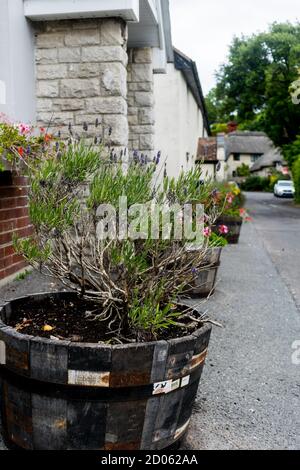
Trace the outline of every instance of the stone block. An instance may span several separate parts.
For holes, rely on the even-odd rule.
[[[104,114],[127,114],[127,104],[125,99],[121,97],[100,97],[96,98],[90,98],[86,99],[86,108],[89,114],[94,113],[99,115]]]
[[[150,64],[135,64],[132,68],[132,73],[131,78],[132,82],[143,82],[141,83],[148,82],[152,82],[153,78],[153,74],[152,67]]]
[[[154,118],[154,112],[152,108],[140,108],[138,111],[138,123],[144,125],[153,125],[155,121]]]
[[[133,50],[133,60],[135,63],[139,63],[148,64],[152,63],[152,49],[150,48],[137,48]]]
[[[79,30],[74,30],[66,33],[65,38],[65,42],[66,46],[77,46],[96,45],[100,43],[100,33],[98,29],[81,29]]]
[[[109,64],[100,64],[101,89],[101,95],[106,96],[121,96],[125,98],[127,93],[127,89],[126,70],[123,64],[119,63],[113,63]]]
[[[136,92],[135,95],[135,103],[137,106],[148,107],[153,106],[154,103],[153,94],[148,92]]]
[[[39,112],[37,115],[37,119],[38,123],[43,125],[52,127],[56,125],[59,125],[68,126],[69,123],[73,123],[74,119],[73,113],[69,112],[59,112],[54,114],[49,112]]]
[[[124,25],[120,20],[116,19],[108,19],[102,21],[101,26],[101,45],[108,46],[119,45],[123,45],[126,39],[126,35],[124,31]]]
[[[92,79],[66,79],[61,81],[60,90],[60,96],[63,98],[79,98],[88,97],[99,96],[100,88],[99,80],[94,78]]]
[[[127,54],[121,46],[91,46],[87,47],[82,47],[82,62],[89,62],[93,63],[94,62],[98,63],[109,62],[120,62],[127,65]]]
[[[65,36],[63,32],[51,32],[47,33],[42,33],[37,35],[36,42],[36,46],[39,48],[54,48],[63,47],[64,45],[64,38]]]
[[[140,146],[139,150],[143,151],[148,150],[154,150],[154,136],[151,134],[147,134],[145,135],[141,135],[140,138]]]
[[[59,96],[59,86],[58,81],[52,80],[40,80],[42,81],[38,81],[36,93],[37,93],[37,97],[50,98],[54,98]]]
[[[104,137],[110,140],[112,145],[119,146],[127,146],[128,140],[128,124],[127,117],[123,115],[108,115],[104,117],[104,132],[105,130]],[[110,138],[106,133],[111,126],[112,132]]]
[[[57,49],[37,49],[36,52],[35,57],[37,65],[38,64],[48,64],[57,63],[57,55],[58,57]]]
[[[67,47],[63,48],[59,48],[58,51],[58,58],[59,62],[64,63],[76,63],[81,61],[81,51],[80,47]]]
[[[37,80],[48,80],[66,78],[68,75],[67,65],[65,64],[54,64],[50,65],[37,65],[36,70],[36,74]]]
[[[68,74],[69,78],[91,78],[97,76],[98,78],[99,74],[99,64],[95,63],[90,64],[88,63],[81,63],[79,64],[70,64],[68,70]]]
[[[54,103],[55,107],[61,111],[72,111],[83,110],[85,106],[84,100],[80,99],[68,98],[65,99],[61,98],[63,99],[58,99],[54,100]]]
[[[37,101],[37,109],[38,111],[42,111],[49,112],[53,110],[54,106],[53,99],[38,98]]]

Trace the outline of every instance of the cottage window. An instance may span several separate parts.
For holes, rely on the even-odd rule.
[[[233,157],[234,157],[234,161],[240,161],[241,157],[241,155],[239,154],[234,154]]]

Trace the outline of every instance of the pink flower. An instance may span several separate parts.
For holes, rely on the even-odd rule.
[[[203,231],[203,235],[208,238],[211,236],[212,232],[211,228],[209,227],[205,227]]]
[[[31,131],[31,127],[23,123],[21,123],[18,125],[19,133],[22,135],[26,135],[30,133]]]
[[[225,225],[220,225],[219,228],[219,232],[221,235],[225,235],[229,233],[229,228]]]

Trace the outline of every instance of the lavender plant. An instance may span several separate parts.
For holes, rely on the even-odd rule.
[[[96,321],[104,322],[116,342],[133,341],[149,341],[158,338],[165,329],[183,328],[187,331],[193,330],[200,320],[191,316],[189,310],[183,312],[178,306],[178,297],[186,284],[192,282],[196,269],[203,261],[208,241],[191,256],[186,247],[188,242],[184,237],[178,241],[172,234],[168,239],[151,237],[151,223],[147,225],[154,202],[165,208],[176,202],[182,207],[187,203],[203,202],[210,217],[215,217],[211,184],[201,185],[201,172],[198,168],[186,174],[182,174],[176,182],[165,175],[162,185],[156,185],[159,153],[150,164],[148,157],[135,152],[129,155],[126,151],[117,151],[95,140],[91,145],[70,135],[68,145],[57,140],[41,159],[27,162],[28,174],[30,185],[29,199],[30,215],[34,228],[34,234],[28,239],[14,239],[15,249],[36,269],[61,281],[64,286],[76,292],[80,298],[97,303],[98,309],[84,314],[89,325]],[[127,227],[121,227],[116,217],[115,236],[104,238],[98,236],[99,218],[99,205],[108,204],[116,208],[116,216],[120,215],[118,205],[120,198],[127,196]],[[143,204],[146,208],[138,223],[146,232],[146,238],[119,237],[119,229],[128,229],[133,220],[130,211],[137,205]]]

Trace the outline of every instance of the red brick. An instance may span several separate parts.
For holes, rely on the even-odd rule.
[[[28,177],[24,176],[20,176],[20,175],[13,174],[12,181],[12,185],[15,186],[28,186]]]
[[[6,210],[0,210],[0,221],[7,221],[9,220],[18,218],[28,216],[28,210],[26,207],[22,207],[20,208],[14,208]]]
[[[3,258],[7,257],[13,254],[14,254],[14,249],[12,245],[6,245],[8,246],[0,247],[0,261]]]
[[[4,187],[0,187],[0,198],[15,197],[26,196],[28,193],[27,188],[23,187],[6,186]]]
[[[13,256],[10,256],[0,259],[0,269],[4,269],[13,265],[14,264],[13,260]],[[18,261],[20,261],[19,259]]]
[[[7,209],[19,207],[23,207],[28,205],[28,197],[24,196],[25,197],[18,197],[20,198],[15,197],[7,198],[1,198],[0,201],[0,210],[5,209]]]
[[[0,280],[2,280],[9,276],[14,274],[23,269],[27,266],[27,263],[25,261],[21,261],[21,262],[15,264],[6,269],[0,270]]]
[[[20,238],[29,237],[33,232],[33,227],[31,226],[26,226],[28,227],[21,228],[17,230],[0,234],[0,246],[3,245],[11,243],[13,239],[13,234],[17,235]]]

